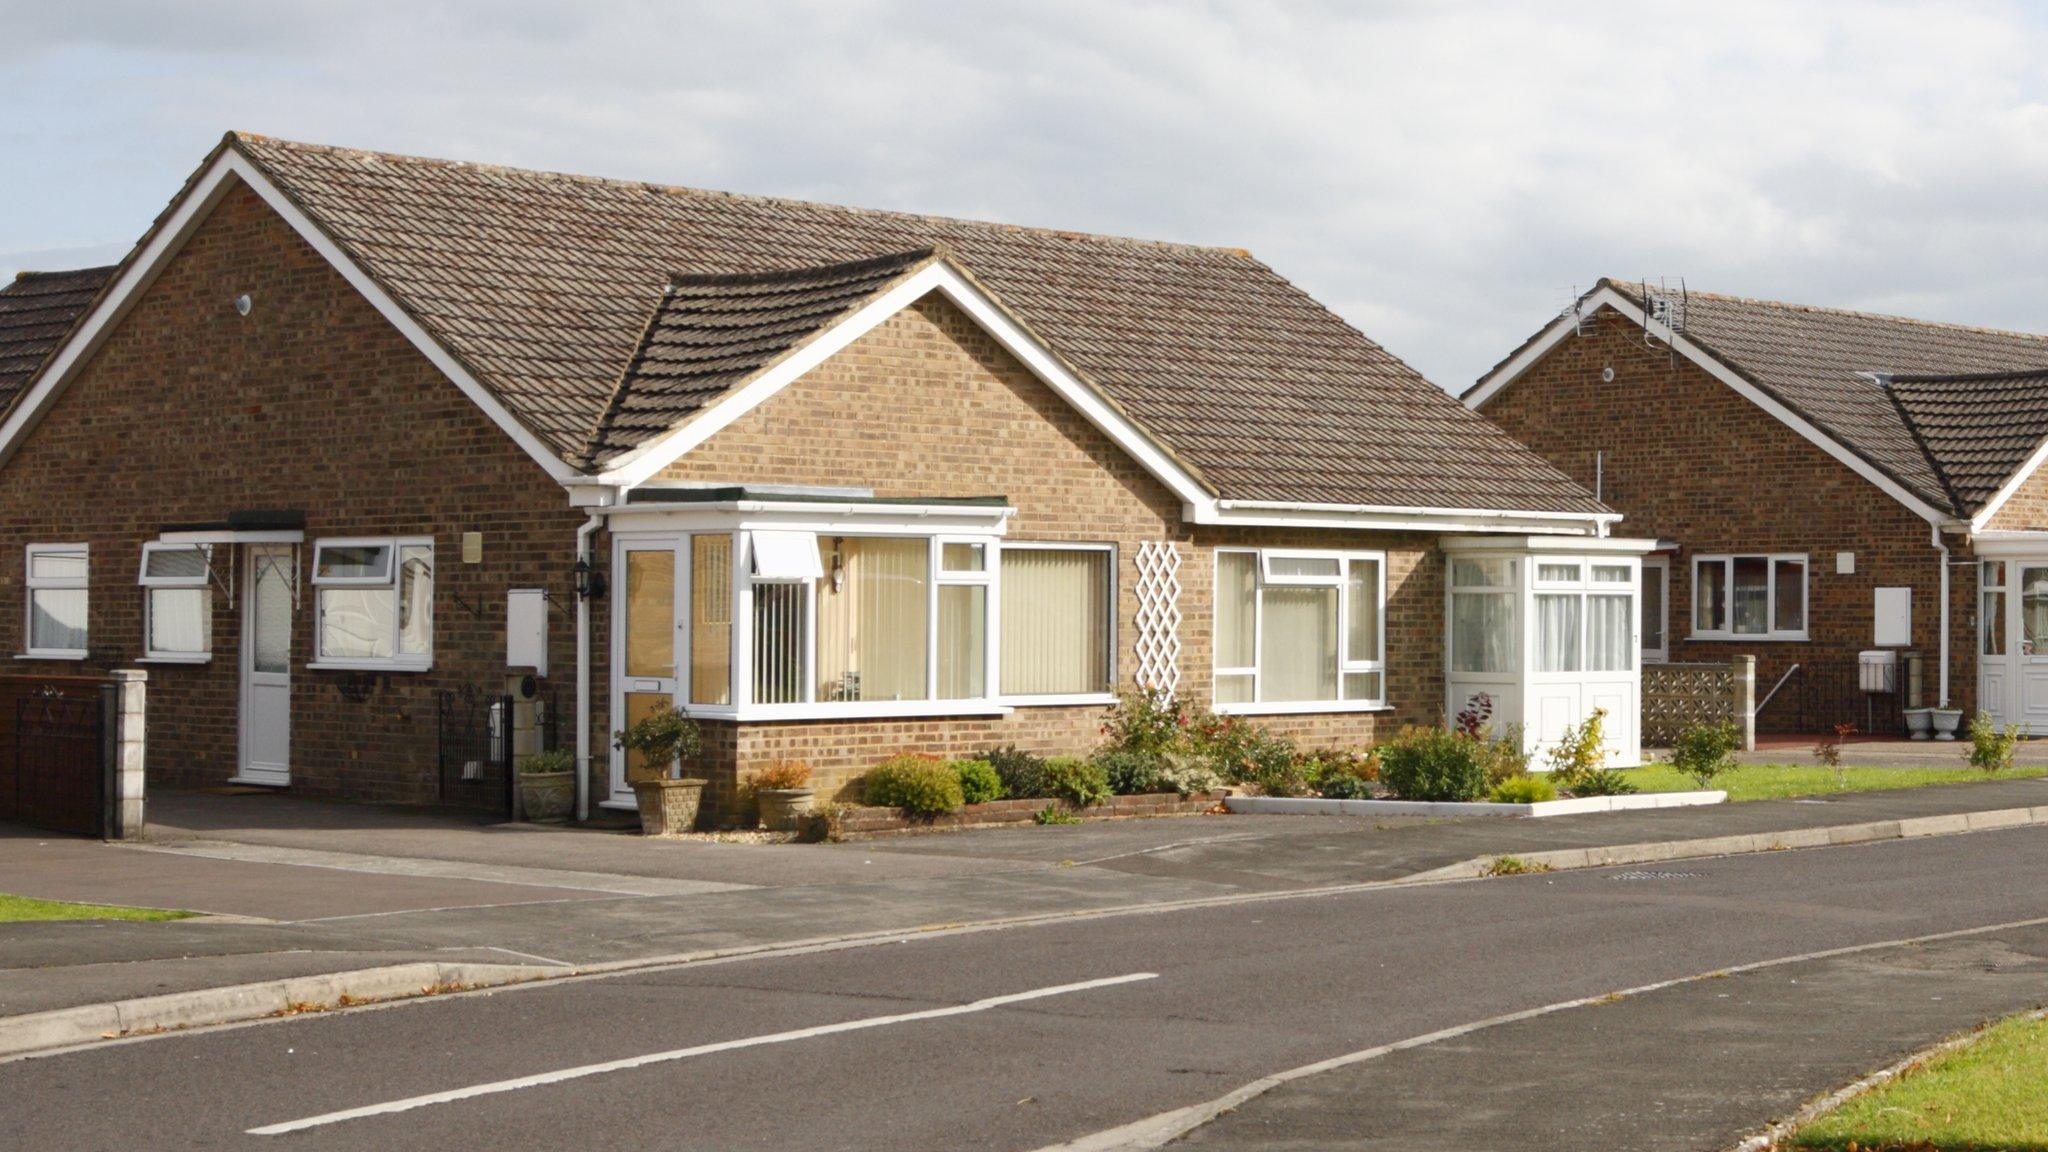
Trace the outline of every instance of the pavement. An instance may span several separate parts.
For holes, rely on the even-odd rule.
[[[7,1063],[0,1126],[20,1147],[183,1148],[427,1149],[488,1146],[515,1152],[577,1146],[599,1130],[609,1148],[1031,1149],[1078,1141],[1207,1104],[1281,1071],[1389,1047],[1369,1083],[1301,1078],[1188,1135],[1209,1147],[1330,1147],[1385,1132],[1395,1148],[1721,1148],[1799,1101],[1967,1023],[2036,1005],[2047,995],[2048,833],[2029,828],[1831,849],[1694,860],[1660,874],[1612,869],[1434,885],[1246,895],[1231,904],[1040,922],[1029,927],[910,935],[851,948],[783,952],[434,998],[400,1010],[356,1009],[99,1045]],[[1326,1107],[1357,1110],[1367,1128],[1284,1130]],[[1448,1115],[1456,1131],[1428,1145],[1422,1130]],[[1281,1111],[1295,1090],[1321,1095]]]
[[[151,839],[137,844],[106,844],[16,832],[0,834],[0,873],[9,892],[55,899],[194,909],[220,919],[158,923],[82,922],[0,925],[0,1017],[277,979],[426,962],[523,965],[562,972],[988,922],[1065,916],[1399,881],[1490,857],[1759,834],[2048,806],[2048,780],[2030,779],[1787,801],[1532,820],[1223,816],[981,830],[838,845],[769,845],[652,841],[627,834],[477,822],[459,817],[261,796],[166,793],[153,799]]]
[[[1966,740],[1940,741],[1850,736],[1843,744],[1843,760],[1859,767],[1938,768],[1967,769],[1970,746]],[[1818,765],[1813,749],[1819,737],[1811,735],[1758,734],[1756,749],[1735,755],[1738,762],[1751,765],[1770,764]],[[2015,747],[2015,763],[2021,766],[2048,766],[2048,740],[2025,739]],[[1646,750],[1646,754],[1669,761],[1665,750]]]

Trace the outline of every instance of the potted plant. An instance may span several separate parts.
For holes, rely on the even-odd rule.
[[[675,835],[693,828],[707,779],[680,777],[680,760],[695,755],[701,748],[701,737],[697,723],[666,703],[615,735],[615,746],[629,753],[638,753],[657,775],[632,782],[644,835]]]
[[[1911,739],[1918,741],[1929,740],[1932,728],[1934,708],[1911,708],[1903,711]]]
[[[812,768],[807,762],[799,759],[779,759],[753,774],[749,782],[756,799],[762,826],[771,831],[796,831],[813,804],[814,792],[808,786]]]
[[[551,750],[523,756],[515,765],[521,809],[528,821],[558,823],[566,821],[573,806],[575,765],[573,754],[566,750]]]
[[[1961,709],[1936,708],[1931,710],[1934,739],[1940,741],[1954,741],[1961,724],[1963,714]]]

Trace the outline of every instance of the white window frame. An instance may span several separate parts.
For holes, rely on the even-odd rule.
[[[1003,693],[999,681],[995,686],[998,698],[1005,705],[1021,707],[1069,705],[1109,705],[1117,700],[1114,686],[1118,683],[1119,561],[1117,545],[1112,542],[1066,542],[1021,540],[1015,541],[1003,540],[991,555],[990,566],[992,572],[1000,568],[1002,554],[1012,551],[1087,551],[1104,553],[1107,557],[1105,599],[1108,617],[1105,630],[1105,654],[1106,686],[1102,691],[1069,693],[1019,694]],[[992,611],[991,626],[1000,631],[1000,608]],[[997,585],[991,589],[991,597],[998,596],[1001,588]],[[999,652],[995,665],[1000,680]]]
[[[1384,551],[1280,548],[1220,547],[1212,552],[1211,595],[1219,585],[1221,559],[1225,554],[1253,555],[1259,577],[1253,600],[1253,667],[1229,668],[1215,665],[1212,635],[1212,711],[1225,715],[1266,715],[1389,711],[1386,660],[1387,555]],[[1263,702],[1264,677],[1256,665],[1263,638],[1263,589],[1267,587],[1334,587],[1338,593],[1337,682],[1340,698],[1346,674],[1373,672],[1380,673],[1380,694],[1376,700],[1352,700]],[[1352,660],[1346,646],[1351,604],[1349,572],[1352,561],[1376,561],[1377,631],[1374,659]],[[1269,557],[1338,558],[1338,571],[1334,576],[1270,575]],[[1215,703],[1215,684],[1219,677],[1249,675],[1253,681],[1253,702]]]
[[[1707,641],[1767,642],[1804,642],[1809,640],[1812,608],[1811,586],[1812,566],[1809,553],[1732,552],[1695,554],[1691,559],[1692,593],[1687,616],[1689,627],[1688,639]],[[1765,561],[1767,575],[1766,632],[1733,632],[1734,601],[1733,570],[1736,560],[1760,559]],[[1802,629],[1782,630],[1776,627],[1778,596],[1778,566],[1779,562],[1797,562],[1801,567]],[[1719,564],[1722,569],[1727,609],[1726,628],[1701,630],[1699,623],[1701,568],[1710,564]]]
[[[72,649],[40,648],[34,645],[34,601],[36,591],[84,590],[87,594],[87,623],[88,645],[90,634],[90,546],[86,543],[30,543],[25,549],[23,658],[36,659],[85,660],[89,654],[86,648]],[[85,558],[87,576],[76,578],[38,578],[35,574],[35,557],[45,554],[78,554]]]
[[[212,544],[174,544],[157,541],[143,543],[138,578],[144,604],[142,631],[143,661],[153,663],[203,664],[212,660],[212,628],[210,604],[205,639],[205,649],[196,652],[160,651],[152,646],[155,593],[160,590],[187,590],[197,588],[211,595]],[[195,576],[151,576],[149,559],[155,552],[198,551],[203,558],[202,571]]]
[[[1641,562],[1638,592],[1639,614],[1644,592],[1650,582],[1652,569],[1660,573],[1660,604],[1662,619],[1658,634],[1662,642],[1655,648],[1647,647],[1647,633],[1643,632],[1645,643],[1638,656],[1643,663],[1665,663],[1669,661],[1671,605],[1670,560],[1665,557],[1645,557]],[[1641,629],[1640,617],[1637,628]]]
[[[409,547],[426,547],[438,597],[438,563],[434,539],[430,536],[409,537],[353,537],[323,538],[315,541],[312,574],[313,639],[314,659],[305,666],[311,670],[343,670],[421,672],[432,670],[434,643],[433,627],[428,627],[425,653],[410,653],[402,651],[403,615],[396,601],[401,594],[402,550]],[[324,630],[322,588],[347,589],[388,589],[393,598],[391,657],[325,657],[319,648]],[[386,574],[380,581],[359,577],[320,576],[319,555],[327,547],[382,546],[387,548]]]

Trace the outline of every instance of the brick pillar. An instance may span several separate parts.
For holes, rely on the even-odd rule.
[[[1731,662],[1731,714],[1741,734],[1743,751],[1755,750],[1756,714],[1756,659],[1752,654],[1734,658]]]
[[[110,672],[117,700],[113,723],[112,819],[106,835],[110,839],[125,839],[138,836],[143,832],[145,816],[146,671],[126,669]]]

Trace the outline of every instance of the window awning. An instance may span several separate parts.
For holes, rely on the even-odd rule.
[[[158,540],[167,544],[226,544],[299,543],[305,540],[305,517],[303,512],[274,510],[231,511],[224,520],[213,522],[162,525]]]

